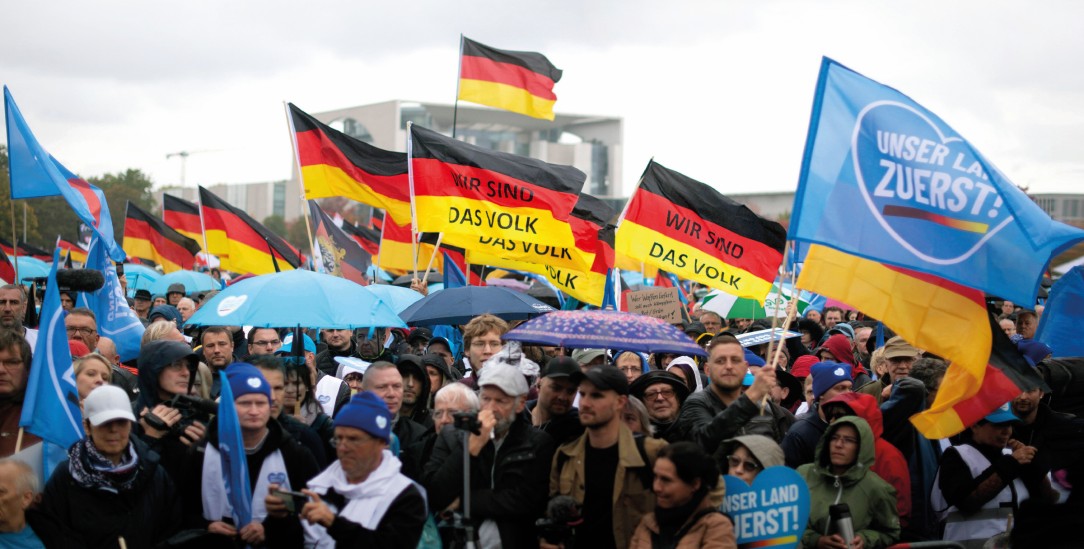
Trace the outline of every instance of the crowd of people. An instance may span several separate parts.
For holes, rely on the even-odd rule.
[[[722,508],[727,474],[751,484],[765,468],[795,468],[808,485],[811,503],[803,548],[884,548],[902,541],[951,540],[978,547],[992,537],[1027,535],[1031,546],[1054,547],[1071,539],[1073,513],[1079,514],[1079,442],[1082,429],[1073,410],[1053,408],[1040,389],[1028,390],[950,440],[928,440],[907,419],[931,406],[947,370],[946,362],[889,333],[878,347],[878,323],[843,309],[810,310],[795,326],[802,336],[784,340],[770,355],[768,343],[744,347],[737,335],[766,327],[764,321],[734,320],[694,308],[683,330],[706,351],[706,357],[642,353],[620,348],[568,349],[506,342],[510,323],[486,313],[457,328],[456,337],[434,337],[430,328],[353,330],[314,326],[304,329],[185,325],[185,321],[214,295],[172,286],[164,297],[137,291],[131,307],[147,323],[138,358],[122,364],[113,342],[99,334],[94,313],[68,303],[65,321],[86,437],[67,450],[67,461],[40,476],[16,452],[41,442],[33,433],[17,433],[37,331],[23,325],[28,299],[23,286],[0,286],[0,547],[459,547],[468,539],[485,548],[736,547],[735,527]],[[224,382],[232,396],[249,475],[251,520],[242,525],[223,475],[225,447],[236,433],[221,430],[216,413]],[[1006,304],[1003,327],[1032,365],[1041,365],[1051,351],[1032,338],[1041,312]],[[829,517],[832,505],[849,504],[854,537],[845,539]]]

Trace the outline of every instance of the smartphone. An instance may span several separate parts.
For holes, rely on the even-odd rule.
[[[300,492],[281,490],[275,490],[274,494],[285,502],[286,509],[291,513],[298,513],[309,500],[308,496]]]

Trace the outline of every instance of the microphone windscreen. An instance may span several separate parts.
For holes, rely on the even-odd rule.
[[[105,280],[103,274],[99,271],[91,269],[58,269],[56,277],[58,286],[72,291],[81,292],[93,292],[98,290],[104,286]]]

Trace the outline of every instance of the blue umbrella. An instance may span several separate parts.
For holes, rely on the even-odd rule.
[[[391,307],[396,313],[400,313],[414,303],[425,297],[420,293],[409,288],[405,288],[388,284],[373,284],[365,287],[365,290],[369,291],[381,299]]]
[[[124,270],[128,283],[129,294],[134,295],[135,290],[144,289],[150,291],[153,284],[164,275],[149,267],[142,265],[130,263],[124,264]]]
[[[475,317],[485,313],[493,314],[506,320],[522,320],[553,311],[552,307],[525,294],[499,287],[466,286],[458,288],[448,288],[432,293],[412,305],[399,314],[411,326],[436,325],[454,325],[465,324]]]
[[[598,348],[617,349],[650,353],[665,353],[706,356],[706,352],[680,329],[657,318],[630,313],[605,310],[575,310],[571,311],[556,311],[526,322],[504,335],[504,339],[547,345],[575,348]]]
[[[249,278],[228,287],[202,306],[186,323],[193,325],[249,325],[259,327],[290,327],[295,326],[333,328],[406,327],[404,323],[384,301],[358,284],[339,277],[299,269]]]
[[[29,282],[36,278],[43,278],[48,276],[51,264],[32,257],[24,256],[17,256],[16,260],[18,268],[18,275],[22,282]]]
[[[158,294],[165,295],[170,285],[176,283],[184,284],[186,293],[214,290],[220,289],[221,284],[209,275],[193,271],[183,270],[167,274],[162,276],[154,282],[150,289],[153,294]]]

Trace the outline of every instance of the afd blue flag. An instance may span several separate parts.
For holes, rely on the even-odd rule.
[[[1048,345],[1052,350],[1052,357],[1077,357],[1084,356],[1084,340],[1080,336],[1084,331],[1084,267],[1076,266],[1053,284],[1034,339]]]
[[[232,510],[234,524],[243,526],[252,522],[252,510],[251,505],[252,495],[247,462],[242,433],[234,402],[231,388],[225,372],[219,371],[221,390],[217,416],[219,441],[218,448],[221,458],[223,480],[228,501]]]
[[[19,425],[44,440],[66,449],[83,437],[82,418],[64,320],[66,313],[61,306],[56,280],[56,273],[59,262],[59,249],[56,249],[48,278],[45,296],[41,308],[38,338],[32,354],[32,361]]]
[[[606,282],[601,309],[606,310],[620,311],[620,304],[617,297],[620,293],[619,271],[614,268],[610,268],[607,273]]]
[[[29,128],[6,85],[4,90],[10,177],[11,198],[15,199],[57,196],[63,196],[79,218],[105,241],[109,256],[116,261],[123,262],[127,256],[114,239],[114,230],[107,202],[103,192],[65,168],[43,148]]]
[[[444,263],[443,284],[446,289],[463,287],[468,285],[465,274],[460,270],[452,258],[446,252],[442,252]]]
[[[114,263],[107,256],[101,238],[95,235],[92,240],[85,267],[99,271],[104,275],[105,283],[102,288],[92,293],[81,293],[81,298],[85,297],[87,307],[94,311],[97,319],[99,334],[114,341],[121,361],[127,361],[138,357],[142,338],[145,328],[140,320],[129,306],[123,292]]]
[[[928,273],[1020,303],[1034,303],[1044,267],[1053,255],[1084,238],[1084,231],[1054,221],[967,141],[934,114],[905,95],[825,58],[820,73],[788,238],[823,245],[867,259]]]

